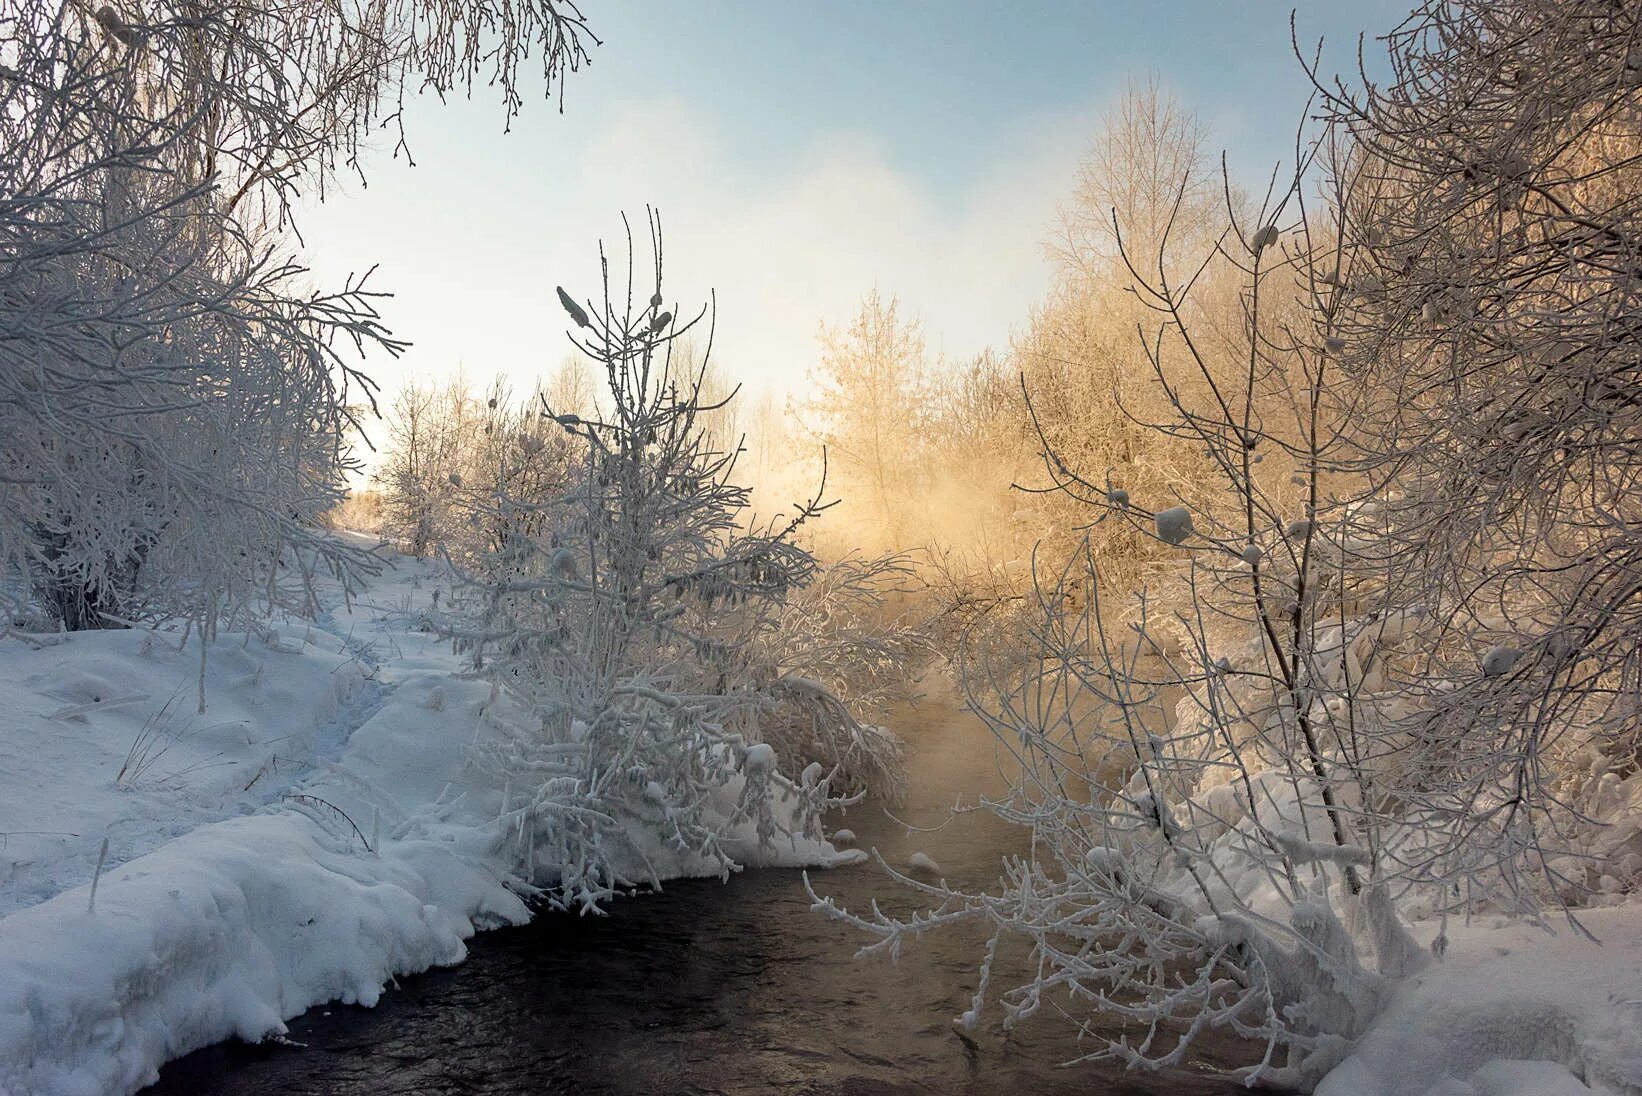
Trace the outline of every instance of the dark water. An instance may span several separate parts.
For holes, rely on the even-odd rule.
[[[372,1010],[329,1005],[292,1020],[290,1036],[303,1047],[226,1044],[194,1053],[168,1066],[152,1094],[348,1093],[807,1094],[834,1096],[912,1094],[1151,1096],[1246,1092],[1203,1073],[1131,1074],[1110,1063],[1059,1065],[1094,1048],[1076,1040],[1071,1023],[1049,1015],[1006,1036],[995,1014],[971,1040],[960,1037],[953,1024],[973,993],[981,940],[976,934],[945,933],[911,944],[898,962],[855,959],[861,935],[810,910],[798,871],[748,871],[729,881],[673,882],[663,892],[620,901],[603,918],[545,914],[529,926],[480,934],[462,966],[405,979]],[[978,726],[944,706],[926,703],[898,725],[913,747],[911,804],[897,816],[919,827],[942,822],[953,799],[1000,786],[991,742]],[[899,868],[915,850],[931,855],[954,884],[983,884],[996,878],[1000,852],[1019,846],[1019,834],[983,815],[965,815],[935,832],[912,833],[876,808],[856,807],[840,821]],[[863,910],[875,896],[898,910],[909,904],[875,864],[811,874],[817,891]]]

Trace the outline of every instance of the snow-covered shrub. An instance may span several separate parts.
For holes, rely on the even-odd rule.
[[[774,703],[759,719],[758,737],[775,748],[784,771],[797,772],[816,764],[836,794],[869,791],[883,802],[896,803],[901,797],[901,741],[883,724],[891,704],[911,698],[912,676],[923,660],[925,642],[920,633],[887,610],[886,599],[913,578],[911,567],[902,557],[847,557],[818,567],[812,579],[790,591],[772,617],[749,628],[737,675],[768,691]]]
[[[1193,497],[1149,498],[1084,476],[1041,434],[1049,483],[1104,525],[1098,544],[1144,537],[1174,554],[1174,573],[1161,594],[1140,594],[1132,611],[1108,603],[1094,539],[1063,568],[1040,576],[1032,661],[969,659],[964,676],[971,701],[1020,768],[1010,794],[987,808],[1032,830],[1029,854],[1007,861],[996,893],[969,893],[909,879],[936,907],[911,919],[828,909],[880,938],[873,947],[894,951],[910,936],[961,920],[989,923],[995,938],[1025,937],[1038,977],[1001,994],[1008,1024],[1047,1009],[1101,1009],[1129,1020],[1129,1036],[1102,1041],[1090,1053],[1150,1067],[1182,1064],[1198,1035],[1215,1028],[1258,1040],[1250,1075],[1304,1084],[1336,1064],[1386,1001],[1390,983],[1424,961],[1394,908],[1429,826],[1460,832],[1491,807],[1460,810],[1437,770],[1396,760],[1404,742],[1383,670],[1415,618],[1371,616],[1359,606],[1376,592],[1359,579],[1344,526],[1354,507],[1350,448],[1331,400],[1341,373],[1287,308],[1302,260],[1318,246],[1304,220],[1287,243],[1230,226],[1225,238],[1243,277],[1244,330],[1211,360],[1184,288],[1136,273],[1133,287],[1164,328],[1146,337],[1143,352],[1172,417],[1151,424],[1201,451],[1218,478],[1192,484]],[[1298,181],[1260,213],[1257,225],[1283,223],[1302,212]],[[1238,373],[1222,370],[1227,352],[1243,362]],[[978,995],[967,1024],[985,1007],[990,990]]]
[[[503,87],[510,113],[518,108],[516,70],[531,45],[539,47],[549,87],[585,57],[581,16],[550,0],[493,7],[383,0],[349,10],[321,1],[258,7],[207,2],[64,6],[39,0],[15,0],[0,17],[4,110],[0,112],[0,438],[0,606],[10,613],[46,612],[63,628],[97,627],[138,616],[189,615],[206,628],[261,601],[308,599],[316,564],[349,575],[366,561],[315,532],[318,517],[340,498],[351,460],[346,441],[355,423],[350,403],[371,398],[354,353],[370,345],[394,354],[401,346],[381,326],[362,277],[334,291],[315,291],[281,245],[298,195],[354,161],[361,136],[396,118],[406,84],[445,92],[481,76]]]
[[[1566,791],[1605,777],[1623,782],[1642,760],[1642,425],[1642,324],[1638,323],[1642,244],[1642,21],[1632,5],[1594,6],[1572,0],[1422,2],[1390,39],[1394,78],[1357,93],[1319,84],[1340,148],[1335,167],[1340,240],[1316,259],[1331,283],[1318,290],[1343,345],[1338,364],[1359,380],[1357,445],[1379,504],[1351,531],[1382,577],[1384,600],[1428,612],[1432,639],[1399,681],[1418,723],[1406,732],[1464,800],[1495,805],[1487,824],[1429,855],[1486,865],[1522,906],[1578,892],[1588,872],[1573,869],[1561,846],[1590,843],[1594,803]]]
[[[653,220],[654,288],[643,300],[612,286],[606,259],[602,299],[587,308],[560,290],[576,347],[604,367],[608,394],[597,412],[571,412],[542,401],[545,414],[574,439],[579,459],[565,488],[532,495],[504,483],[486,506],[513,531],[465,566],[457,605],[441,626],[472,651],[476,666],[517,696],[540,720],[478,758],[509,791],[502,815],[521,852],[526,880],[540,881],[553,902],[591,906],[628,886],[658,882],[663,871],[728,872],[738,866],[726,843],[732,831],[752,832],[763,845],[819,836],[819,814],[846,783],[895,783],[897,744],[857,719],[852,702],[870,698],[888,676],[873,670],[832,675],[843,663],[889,657],[899,640],[822,618],[855,611],[884,565],[848,574],[811,595],[819,565],[793,535],[823,508],[812,500],[767,523],[746,523],[747,490],[732,481],[737,453],[717,450],[703,420],[705,361],[681,371],[672,348],[708,315],[679,321],[662,298],[659,226]],[[842,696],[818,672],[846,682]],[[812,634],[796,637],[805,613]]]

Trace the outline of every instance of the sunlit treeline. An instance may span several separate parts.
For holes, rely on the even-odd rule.
[[[929,352],[922,323],[891,293],[865,292],[858,313],[838,323],[817,316],[819,330],[805,384],[796,392],[747,395],[737,388],[734,364],[706,363],[707,424],[720,448],[740,451],[735,473],[752,491],[748,520],[781,512],[822,485],[832,506],[804,535],[822,557],[838,559],[856,551],[905,553],[926,583],[935,611],[964,625],[1023,603],[1035,572],[1053,574],[1087,538],[1109,589],[1133,589],[1167,571],[1168,553],[1117,525],[1092,527],[1080,504],[1052,487],[1052,459],[1135,495],[1209,509],[1220,504],[1202,447],[1159,427],[1175,398],[1192,405],[1215,398],[1202,373],[1161,374],[1153,361],[1171,348],[1146,343],[1154,310],[1132,293],[1133,267],[1154,270],[1193,289],[1188,305],[1211,377],[1246,370],[1248,339],[1235,267],[1217,249],[1225,232],[1225,201],[1246,205],[1209,155],[1211,134],[1187,109],[1152,82],[1132,86],[1107,113],[1043,243],[1053,274],[1046,296],[1022,319],[1011,342],[956,361]],[[462,374],[407,385],[394,399],[372,488],[344,521],[373,525],[417,555],[483,540],[481,532],[454,518],[456,497],[494,490],[502,473],[547,475],[566,458],[564,438],[544,414],[595,409],[597,394],[584,363],[572,358],[528,394],[498,380],[481,387]],[[673,350],[684,372],[695,372],[704,348],[685,338]],[[1292,470],[1279,455],[1260,474],[1279,493]],[[1287,394],[1263,378],[1277,409],[1287,405]],[[1302,288],[1293,281],[1277,289],[1298,301]],[[1267,301],[1267,315],[1281,313],[1283,301]],[[1179,340],[1173,328],[1152,338]]]
[[[1085,507],[1052,486],[1054,460],[1136,497],[1209,510],[1223,503],[1204,446],[1165,427],[1177,399],[1189,407],[1213,405],[1215,378],[1237,378],[1248,370],[1249,337],[1236,268],[1219,249],[1227,233],[1225,204],[1248,205],[1209,156],[1211,134],[1158,85],[1135,84],[1109,111],[1066,195],[1044,249],[1053,273],[1048,293],[1021,321],[1010,343],[962,360],[941,360],[928,353],[919,319],[893,297],[869,292],[851,321],[822,327],[808,386],[781,405],[762,404],[746,423],[757,498],[771,505],[820,478],[824,450],[828,492],[840,502],[816,534],[825,553],[861,548],[909,552],[950,609],[967,618],[1022,601],[1035,572],[1054,574],[1087,538],[1106,588],[1129,591],[1168,572],[1170,553],[1116,523],[1092,526]],[[1137,268],[1193,289],[1185,304],[1205,369],[1164,369],[1182,336],[1173,326],[1159,332],[1155,306],[1142,301],[1131,288]],[[1284,377],[1262,376],[1257,396],[1274,432],[1292,403]],[[1303,288],[1292,277],[1266,289],[1272,324],[1298,307]],[[1256,473],[1279,495],[1291,487],[1292,463],[1278,453]]]

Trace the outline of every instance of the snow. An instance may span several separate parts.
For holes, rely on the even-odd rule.
[[[748,775],[764,775],[774,772],[776,767],[776,755],[773,747],[765,743],[758,743],[747,748],[743,769]]]
[[[920,850],[911,854],[908,860],[908,866],[912,872],[932,876],[942,875],[940,865],[929,855]]]
[[[110,865],[119,865],[203,824],[272,804],[315,764],[336,757],[349,726],[362,722],[380,702],[380,689],[365,677],[368,670],[336,636],[317,629],[286,638],[277,648],[258,635],[222,635],[206,665],[207,712],[197,713],[198,646],[194,640],[178,651],[178,636],[130,631],[84,632],[38,650],[13,641],[0,646],[0,781],[0,917],[90,880],[102,838],[109,838]]]
[[[1158,537],[1170,545],[1180,545],[1193,533],[1193,524],[1190,512],[1183,505],[1157,512],[1154,519]]]
[[[1329,842],[1310,841],[1297,834],[1271,829],[1266,831],[1267,835],[1289,862],[1296,865],[1326,862],[1342,864],[1369,865],[1372,859],[1368,850],[1349,845],[1339,845]]]
[[[0,1094],[134,1092],[172,1058],[231,1036],[253,1041],[283,1034],[285,1020],[328,1000],[373,1005],[394,976],[461,961],[474,931],[529,919],[513,855],[498,829],[504,794],[469,763],[473,745],[529,718],[487,682],[464,674],[461,659],[417,622],[443,583],[436,565],[393,557],[388,571],[352,606],[336,605],[316,623],[279,622],[278,631],[218,637],[205,663],[205,713],[198,714],[198,637],[131,630],[55,636],[43,647],[0,641],[0,909]],[[725,844],[743,865],[829,866],[860,859],[820,841],[796,839],[762,847],[750,825],[727,835]],[[672,855],[658,837],[646,853],[662,879],[708,870]],[[90,913],[90,886],[105,837],[109,848]],[[776,799],[793,787],[773,772],[767,778]],[[722,789],[727,813],[742,793],[739,786]]]
[[[1521,653],[1515,649],[1508,646],[1497,645],[1487,650],[1480,664],[1484,674],[1491,677],[1498,676],[1508,673],[1521,657]]]
[[[284,1033],[284,1020],[328,1000],[374,1004],[395,976],[462,960],[470,934],[530,917],[494,821],[517,789],[492,787],[469,764],[473,744],[529,718],[417,624],[444,580],[434,565],[394,558],[390,570],[353,606],[337,605],[311,625],[294,620],[217,639],[205,664],[206,713],[198,714],[199,642],[178,633],[98,632],[0,644],[0,990],[0,1091],[9,1095],[133,1092],[171,1058],[227,1037],[257,1040]],[[1323,1096],[1642,1094],[1642,900],[1615,894],[1579,916],[1600,945],[1561,924],[1555,933],[1499,921],[1446,927],[1444,956],[1389,987],[1390,1001],[1318,1091]],[[728,835],[726,845],[748,866],[859,864],[866,854],[804,839],[762,847],[750,829]],[[1592,809],[1611,819],[1601,852],[1634,834],[1634,788],[1592,789]],[[1220,795],[1229,873],[1261,872],[1262,852],[1242,835],[1236,795]],[[1274,836],[1294,860],[1358,860],[1299,829]],[[773,770],[773,751],[753,744],[742,766],[780,797],[794,788]],[[641,845],[662,878],[714,870],[676,857],[659,838]],[[921,851],[907,860],[911,872],[939,877],[940,865]],[[90,887],[105,840],[108,848],[92,913]],[[1440,926],[1414,926],[1423,955]],[[740,785],[721,789],[726,811],[741,798]],[[1092,849],[1090,868],[1106,864],[1111,850]],[[1262,800],[1283,805],[1277,783]]]
[[[1257,253],[1275,244],[1279,238],[1279,229],[1274,225],[1267,225],[1258,230],[1249,241],[1250,250]]]
[[[1447,927],[1444,958],[1406,981],[1351,1056],[1333,1070],[1317,1090],[1317,1096],[1545,1096],[1642,1093],[1642,901],[1579,912],[1579,921],[1600,943],[1591,941],[1561,922],[1554,933],[1527,925],[1499,922]],[[1434,940],[1440,927],[1421,923],[1415,935]]]

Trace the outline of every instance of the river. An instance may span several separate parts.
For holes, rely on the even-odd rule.
[[[311,1010],[290,1023],[290,1045],[221,1044],[179,1059],[164,1070],[153,1094],[421,1094],[517,1093],[874,1096],[933,1093],[978,1096],[1194,1096],[1248,1091],[1206,1073],[1136,1074],[1110,1062],[1061,1064],[1094,1048],[1060,1017],[1044,1016],[1005,1035],[996,1008],[972,1039],[960,1036],[952,1020],[969,1006],[981,944],[975,933],[945,932],[909,945],[898,962],[855,958],[861,934],[812,911],[798,871],[760,870],[718,880],[670,882],[662,892],[621,900],[603,917],[545,914],[527,926],[478,934],[465,964],[403,979],[373,1010],[335,1005]],[[1000,854],[1021,847],[1021,833],[989,816],[967,813],[928,833],[907,828],[939,826],[955,798],[997,791],[1003,784],[991,739],[976,721],[948,704],[928,700],[895,722],[909,744],[910,801],[894,820],[878,807],[859,805],[838,821],[900,868],[919,850],[934,859],[954,885],[982,885],[996,878]],[[905,900],[876,864],[812,873],[816,889],[858,909],[877,896],[905,909]]]

